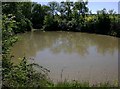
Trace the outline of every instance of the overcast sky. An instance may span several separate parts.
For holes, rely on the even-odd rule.
[[[91,11],[92,9],[92,13],[96,13],[97,10],[102,10],[100,9],[106,8],[108,10],[114,9],[114,12],[115,10],[118,14],[118,3],[120,0],[88,0],[88,6]],[[41,5],[45,4],[46,6],[47,2],[55,1],[59,1],[58,0],[32,0],[33,2],[37,2],[43,4]],[[59,0],[60,1],[58,2],[65,1],[67,0]],[[74,2],[79,0],[71,0],[69,1],[74,1]]]

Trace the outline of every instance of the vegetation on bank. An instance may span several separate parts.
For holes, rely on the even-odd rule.
[[[2,20],[3,22],[2,27],[3,25],[2,30],[2,35],[3,33],[2,40],[2,88],[4,89],[8,88],[12,89],[14,88],[16,89],[20,87],[26,88],[31,87],[41,87],[50,85],[51,83],[49,78],[48,75],[49,70],[46,69],[41,66],[38,65],[34,63],[29,63],[26,58],[23,58],[21,62],[17,65],[15,65],[11,62],[12,56],[8,53],[10,52],[10,48],[17,40],[18,39],[13,32],[14,28],[15,26],[16,28],[16,24],[14,20],[13,21],[14,17],[10,15],[7,15],[9,16],[4,15]],[[39,72],[35,70],[35,67],[39,67],[37,68],[41,69]]]
[[[87,0],[86,2],[85,2],[81,0],[80,2],[59,2],[61,3],[55,2],[50,2],[46,5],[42,5],[38,3],[30,2],[3,2],[2,5],[2,10],[3,14],[7,14],[5,15],[11,14],[16,17],[15,18],[15,19],[17,27],[13,29],[14,33],[18,33],[32,30],[32,28],[37,29],[39,29],[47,31],[65,31],[84,32],[93,33],[109,35],[120,37],[120,15],[115,12],[112,10],[107,11],[105,8],[102,10],[97,11],[97,14],[92,14],[92,13],[87,6],[88,4]]]
[[[40,4],[29,2],[6,2],[2,3],[3,12],[2,21],[2,88],[5,89],[7,88],[16,89],[20,87],[23,87],[27,89],[27,88],[32,87],[36,88],[37,87],[95,87],[113,87],[117,85],[112,85],[108,83],[101,84],[90,86],[89,83],[80,83],[76,81],[68,82],[67,81],[55,84],[50,80],[48,75],[49,71],[41,66],[38,65],[34,63],[30,63],[26,61],[26,58],[22,58],[24,59],[18,64],[20,65],[12,65],[14,64],[10,61],[13,57],[9,54],[10,48],[18,39],[16,36],[17,33],[21,33],[27,31],[31,31],[33,27],[34,28],[37,28],[50,31],[54,30],[77,31],[89,32],[93,33],[106,34],[117,36],[119,36],[120,32],[119,33],[120,29],[119,27],[120,19],[116,16],[118,16],[111,11],[111,14],[108,14],[105,9],[99,12],[95,15],[87,14],[85,14],[89,12],[87,6],[86,8],[87,2],[75,2],[77,3],[69,2],[64,2],[58,3],[54,2],[50,2],[48,6],[43,5],[42,7]],[[42,70],[40,71],[36,71],[34,67],[38,67]]]

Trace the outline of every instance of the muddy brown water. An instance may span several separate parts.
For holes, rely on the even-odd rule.
[[[13,54],[14,58],[13,62],[18,63],[19,61],[18,57],[22,57],[25,56],[28,58],[33,58],[35,62],[44,67],[50,70],[50,71],[49,75],[52,80],[56,82],[65,80],[65,79],[69,80],[88,81],[91,83],[102,82],[111,81],[109,82],[114,82],[118,80],[118,38],[113,37],[109,36],[100,35],[83,33],[75,32],[43,32],[38,31],[34,32],[30,32],[18,35],[20,39],[19,41],[15,43],[11,50],[11,54]]]

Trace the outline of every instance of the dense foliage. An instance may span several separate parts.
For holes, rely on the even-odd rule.
[[[100,34],[111,35],[119,37],[120,35],[120,18],[119,14],[117,14],[112,10],[106,11],[108,10],[104,9],[96,12],[98,13],[96,14],[92,14],[87,6],[88,2],[80,1],[82,2],[59,2],[61,3],[55,2],[50,2],[46,5],[43,5],[36,3],[27,2],[27,4],[25,3],[17,3],[16,7],[17,6],[19,6],[20,11],[18,10],[21,14],[21,18],[23,16],[22,20],[18,20],[18,22],[20,22],[21,26],[22,27],[18,29],[22,29],[18,31],[23,32],[27,30],[30,30],[31,26],[36,29],[39,29],[47,31],[72,31],[94,33]],[[14,15],[18,15],[20,18],[20,14],[16,14]],[[5,12],[6,10],[3,12],[7,13],[9,12]],[[13,12],[13,14],[15,10],[12,10]],[[24,10],[25,8],[25,12]],[[19,26],[19,24],[17,25]]]
[[[8,88],[13,89],[17,89],[21,87],[25,88],[32,87],[38,87],[49,86],[50,84],[50,80],[48,76],[48,74],[49,70],[46,69],[41,66],[38,65],[34,63],[29,63],[25,57],[21,59],[23,60],[17,65],[15,65],[11,62],[12,56],[8,53],[11,51],[9,51],[11,46],[16,42],[18,38],[15,36],[14,29],[18,28],[17,27],[17,22],[14,20],[15,18],[16,17],[11,14],[7,14],[9,15],[3,15],[2,22],[3,22],[2,25],[2,36],[3,34],[2,39],[2,88],[4,89]],[[41,69],[39,72],[35,70],[35,67],[39,67],[39,69]]]
[[[59,2],[61,3],[55,2],[50,2],[46,5],[42,5],[37,3],[29,2],[12,2],[2,3],[3,9],[3,13],[7,15],[9,14],[13,14],[16,18],[15,20],[17,23],[17,28],[14,28],[14,33],[24,32],[26,31],[30,31],[33,29],[31,28],[38,29],[39,29],[47,31],[75,31],[84,32],[101,34],[117,36],[118,38],[120,35],[120,15],[115,13],[113,10],[111,10],[107,11],[106,9],[100,10],[102,11],[97,11],[97,14],[92,14],[87,6],[88,2],[87,1],[85,2],[81,0],[80,2]]]
[[[27,2],[28,3],[20,2],[3,2],[2,5],[2,12],[6,15],[11,14],[17,18],[13,19],[16,21],[16,28],[13,29],[14,33],[18,33],[27,31],[31,31],[32,27],[32,24],[30,20],[31,16],[30,12],[31,14],[31,3]]]

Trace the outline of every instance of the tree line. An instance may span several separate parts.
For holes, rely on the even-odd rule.
[[[46,31],[65,31],[84,32],[101,34],[117,36],[119,37],[120,35],[120,15],[115,13],[114,10],[110,10],[108,11],[104,8],[103,10],[97,11],[97,14],[92,14],[87,5],[88,5],[88,2],[86,1],[81,1],[79,2],[59,2],[61,3],[55,2],[48,2],[48,4],[46,5],[42,5],[38,3],[32,2],[3,2],[2,5],[3,11],[1,12],[6,15],[11,14],[16,17],[15,18],[16,23],[17,27],[15,28],[14,29],[14,33],[18,33],[27,31],[31,31],[34,27],[34,29],[38,29]]]

